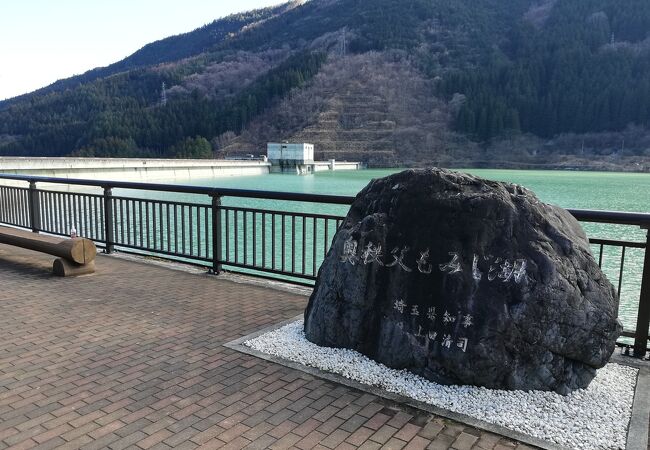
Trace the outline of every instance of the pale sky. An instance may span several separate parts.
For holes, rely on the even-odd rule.
[[[0,100],[9,98],[41,88],[61,79],[116,62],[133,53],[148,43],[173,35],[190,31],[221,17],[234,13],[284,3],[284,0],[239,0],[235,1],[209,0],[89,0],[0,0]]]

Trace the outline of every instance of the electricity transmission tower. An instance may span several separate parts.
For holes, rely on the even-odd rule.
[[[165,82],[162,82],[161,96],[160,100],[160,104],[161,106],[165,106],[167,102],[166,89]]]

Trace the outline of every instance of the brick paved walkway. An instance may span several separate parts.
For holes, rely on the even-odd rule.
[[[141,263],[100,256],[97,263],[98,273],[87,277],[62,279],[48,275],[52,257],[0,245],[0,448],[232,448],[347,448],[518,449],[530,448],[493,435],[387,401],[313,376],[227,349],[222,344],[299,314],[306,304],[306,297],[262,286],[236,283],[213,276],[186,273]]]

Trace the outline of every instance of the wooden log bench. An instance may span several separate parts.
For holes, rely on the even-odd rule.
[[[97,252],[94,242],[85,238],[63,238],[43,235],[27,231],[0,226],[0,243],[16,246],[52,255],[58,257],[53,264],[53,273],[58,276],[74,276],[87,274],[95,272],[95,259]]]

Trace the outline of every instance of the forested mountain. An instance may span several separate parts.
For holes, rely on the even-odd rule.
[[[152,43],[124,60],[54,84],[36,92],[0,103],[0,155],[156,156],[193,157],[263,152],[266,140],[303,140],[315,143],[318,156],[361,159],[375,165],[458,164],[584,164],[650,171],[650,3],[646,0],[397,0],[313,0],[291,3],[217,20],[195,31]]]

